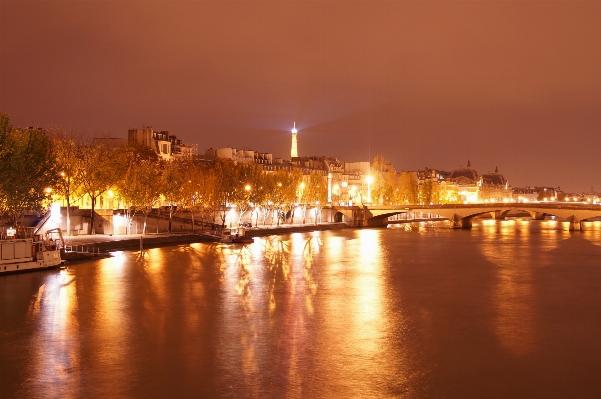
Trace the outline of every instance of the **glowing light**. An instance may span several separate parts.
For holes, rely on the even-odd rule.
[[[294,127],[291,132],[292,134],[291,156],[291,158],[295,158],[298,157],[297,137],[297,131],[295,127],[295,121],[294,123]]]
[[[251,186],[247,184],[245,187],[245,189],[246,191],[250,191],[251,190]]]

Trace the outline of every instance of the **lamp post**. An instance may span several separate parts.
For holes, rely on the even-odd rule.
[[[373,177],[370,175],[369,174],[366,178],[367,186],[367,190],[368,204],[370,204],[372,203],[371,194],[371,184],[373,181]]]

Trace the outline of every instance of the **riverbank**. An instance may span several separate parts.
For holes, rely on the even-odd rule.
[[[215,237],[208,235],[208,231],[194,233],[166,233],[139,235],[81,235],[64,237],[67,250],[62,257],[68,261],[80,261],[98,257],[107,257],[109,252],[123,250],[139,250],[141,242],[144,249],[164,246],[205,242],[217,242]],[[317,225],[311,224],[302,224],[274,226],[261,226],[247,229],[247,235],[253,237],[288,234],[298,232],[334,230],[349,228],[345,223],[322,223]]]

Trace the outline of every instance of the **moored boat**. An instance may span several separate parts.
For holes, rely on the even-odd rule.
[[[247,236],[246,233],[246,228],[244,227],[240,227],[236,228],[232,228],[232,238],[233,242],[238,243],[253,243],[254,241],[253,237]]]
[[[217,236],[219,237],[219,242],[224,243],[253,243],[254,239],[246,235],[246,227],[232,227],[234,228],[225,229],[221,230]]]
[[[58,240],[53,240],[50,234],[57,232],[62,242],[62,235],[60,229],[55,229],[47,231],[43,239],[39,234],[34,234],[34,228],[20,227],[6,229],[0,233],[0,274],[6,273],[17,272],[56,267],[60,266],[62,262],[60,254],[60,245],[58,245]]]

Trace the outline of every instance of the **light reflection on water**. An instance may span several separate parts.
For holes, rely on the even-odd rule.
[[[483,238],[481,249],[482,253],[495,268],[496,272],[496,286],[492,292],[493,302],[496,306],[497,315],[493,325],[501,343],[516,355],[523,355],[536,350],[534,315],[533,281],[532,272],[533,262],[529,259],[532,255],[531,246],[532,235],[527,221],[503,221],[499,223],[494,221],[482,224],[487,233]],[[523,261],[516,262],[516,258]]]
[[[112,258],[73,266],[65,270],[0,277],[0,384],[2,397],[306,397],[452,397],[597,397],[601,390],[596,373],[601,365],[601,350],[597,344],[601,331],[601,261],[601,222],[581,232],[569,232],[559,221],[477,220],[471,231],[447,229],[444,223],[409,224],[394,228],[305,233],[258,238],[250,245],[197,244],[146,250],[143,254],[120,252]]]
[[[38,390],[48,389],[48,393],[52,396],[59,396],[63,391],[65,397],[77,397],[76,392],[80,382],[77,376],[81,366],[79,347],[77,340],[79,333],[79,324],[74,315],[77,310],[77,299],[74,279],[66,270],[62,270],[57,274],[49,278],[40,287],[37,294],[32,298],[30,309],[31,317],[43,317],[44,322],[39,325],[38,333],[41,340],[34,343],[35,347],[33,353],[34,358],[31,379],[32,383],[36,385]]]

